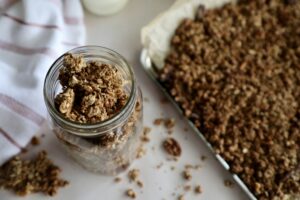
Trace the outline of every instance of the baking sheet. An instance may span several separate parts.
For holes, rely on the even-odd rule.
[[[172,103],[176,108],[181,115],[184,116],[182,109],[179,106],[173,99],[169,94],[165,88],[161,84],[158,80],[158,70],[153,63],[149,55],[149,52],[145,49],[143,49],[140,56],[140,61],[141,63],[143,68],[150,77],[162,91],[164,94]],[[204,142],[206,145],[215,156],[215,157],[224,168],[224,169],[228,171],[232,174],[233,178],[236,183],[246,194],[251,200],[257,200],[257,199],[254,195],[248,188],[245,184],[239,177],[239,176],[229,171],[230,168],[229,165],[220,155],[215,153],[212,146],[206,139],[204,136],[188,118],[184,117],[184,118],[190,126]]]

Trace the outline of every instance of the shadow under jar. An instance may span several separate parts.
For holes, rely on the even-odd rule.
[[[121,55],[109,49],[96,46],[83,46],[72,50],[66,53],[82,56],[86,63],[93,62],[99,62],[105,64],[109,64],[117,68],[121,75],[124,81],[123,89],[128,94],[128,99],[126,103],[120,111],[106,120],[94,123],[82,123],[75,121],[71,121],[59,112],[55,105],[55,97],[63,90],[59,80],[59,76],[60,70],[63,66],[64,55],[56,60],[47,73],[44,84],[44,97],[49,116],[48,120],[51,128],[60,142],[70,155],[81,165],[88,170],[105,174],[116,174],[126,169],[135,158],[140,144],[140,136],[142,132],[143,120],[142,94],[136,83],[135,77],[131,67]]]

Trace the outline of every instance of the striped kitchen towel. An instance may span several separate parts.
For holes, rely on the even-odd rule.
[[[28,143],[37,132],[45,120],[46,111],[43,99],[43,82],[47,71],[56,58],[66,51],[77,46],[82,45],[85,41],[85,29],[83,19],[83,11],[79,0],[0,0],[0,102],[0,165],[21,151]]]

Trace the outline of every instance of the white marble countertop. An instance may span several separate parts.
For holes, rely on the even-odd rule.
[[[132,164],[130,168],[137,168],[141,170],[141,179],[144,184],[144,188],[139,188],[134,183],[129,183],[126,172],[119,175],[123,180],[119,183],[114,183],[114,177],[98,175],[86,171],[76,164],[69,158],[51,133],[45,128],[41,131],[47,136],[42,140],[42,144],[35,151],[39,149],[46,149],[49,153],[50,158],[63,169],[62,177],[70,181],[70,185],[60,190],[58,194],[54,197],[46,197],[40,194],[36,194],[25,197],[17,197],[9,192],[0,189],[0,200],[7,200],[17,199],[28,200],[40,200],[44,199],[61,200],[110,200],[129,199],[124,194],[126,189],[131,188],[138,194],[136,199],[147,200],[177,200],[179,194],[184,194],[182,186],[189,185],[194,186],[199,183],[203,190],[202,194],[197,195],[192,191],[185,193],[185,200],[201,199],[210,200],[242,200],[247,198],[240,189],[236,185],[232,188],[224,187],[224,179],[231,179],[230,174],[224,170],[218,162],[213,157],[198,136],[190,129],[187,133],[183,130],[187,125],[171,104],[161,104],[160,100],[164,97],[161,92],[143,70],[139,62],[139,58],[141,49],[140,38],[140,29],[158,14],[170,6],[174,0],[130,0],[126,8],[116,15],[107,17],[97,17],[86,12],[85,21],[87,28],[87,44],[105,46],[117,51],[125,57],[132,65],[134,69],[143,94],[150,101],[144,102],[144,125],[149,126],[153,126],[152,130],[150,134],[152,140],[145,146],[147,150],[146,155]],[[167,161],[167,157],[161,148],[161,142],[167,135],[166,130],[162,127],[154,127],[151,122],[156,118],[161,116],[168,117],[174,117],[176,121],[173,137],[180,141],[183,150],[182,155],[177,162],[171,161]],[[184,181],[181,174],[186,164],[202,164],[200,170],[192,171],[192,180],[187,182]],[[200,158],[202,154],[208,157],[203,163]],[[175,166],[175,171],[170,169],[171,166]],[[156,167],[162,163],[160,170]]]

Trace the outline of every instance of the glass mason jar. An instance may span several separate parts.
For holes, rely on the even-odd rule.
[[[133,70],[124,58],[119,54],[109,49],[96,46],[83,46],[69,51],[68,53],[80,55],[84,58],[86,62],[93,61],[97,61],[115,66],[121,74],[124,79],[124,89],[128,94],[129,97],[127,102],[120,112],[108,119],[97,123],[93,123],[89,124],[72,121],[64,117],[56,108],[54,102],[56,95],[62,91],[58,78],[60,70],[63,66],[64,55],[60,57],[53,63],[46,76],[44,84],[44,98],[48,113],[48,120],[51,128],[60,142],[70,155],[81,165],[90,171],[108,174],[115,174],[127,168],[135,158],[137,150],[140,144],[140,136],[142,132],[143,119],[142,95],[137,85]]]

